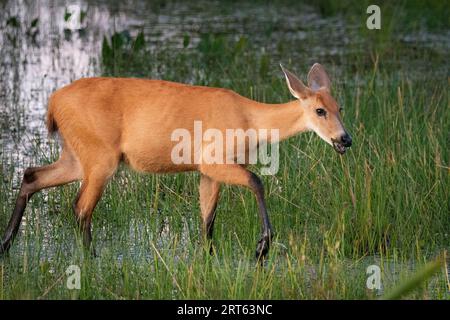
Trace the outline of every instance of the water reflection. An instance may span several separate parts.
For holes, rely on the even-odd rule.
[[[109,25],[104,22],[112,19],[106,6],[96,6],[89,9],[91,22],[89,28],[90,32],[83,32],[65,29],[68,25],[64,18],[66,9],[64,4],[53,5],[53,1],[28,2],[24,1],[11,2],[7,6],[6,10],[2,10],[1,17],[2,22],[15,18],[19,24],[2,24],[3,29],[0,35],[2,61],[0,75],[0,81],[2,136],[2,152],[11,154],[11,161],[18,169],[33,162],[33,155],[36,151],[34,146],[38,143],[39,151],[49,156],[48,146],[44,143],[39,143],[41,139],[46,137],[44,119],[48,97],[56,89],[78,78],[98,74],[98,65],[97,58],[101,43],[102,36],[108,32]],[[31,23],[37,18],[37,32],[35,36],[29,34]]]

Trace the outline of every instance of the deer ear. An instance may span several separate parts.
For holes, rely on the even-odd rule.
[[[331,86],[331,82],[329,78],[327,73],[323,67],[323,66],[318,63],[315,63],[311,68],[308,74],[308,85],[309,87],[312,91],[316,91],[321,88],[325,88],[330,91]]]
[[[297,78],[294,74],[290,72],[286,69],[280,64],[280,66],[284,74],[286,79],[287,85],[292,95],[298,99],[306,99],[311,93],[308,87],[305,86],[301,80]]]

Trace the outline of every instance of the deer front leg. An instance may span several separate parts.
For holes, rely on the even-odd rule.
[[[251,180],[250,181],[252,190],[254,191],[257,201],[258,205],[259,215],[261,222],[262,228],[260,241],[259,239],[256,250],[256,257],[259,261],[265,258],[269,250],[270,244],[273,237],[273,231],[269,219],[266,207],[264,196],[264,190],[262,182],[259,177],[254,174],[255,173],[250,172],[251,176]]]
[[[264,196],[264,189],[261,180],[253,173],[246,169],[242,166],[237,164],[222,164],[218,165],[202,165],[200,169],[201,173],[217,182],[221,182],[234,185],[240,185],[245,186],[251,189],[255,195],[258,205],[258,210],[262,228],[260,241],[259,239],[256,250],[256,256],[258,260],[262,260],[268,253],[273,234],[266,207]]]

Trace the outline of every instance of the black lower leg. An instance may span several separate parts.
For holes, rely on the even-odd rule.
[[[23,215],[29,198],[29,196],[19,196],[16,201],[16,204],[12,215],[3,236],[0,248],[0,254],[8,252],[12,243],[14,240],[18,232]]]
[[[259,215],[261,222],[262,228],[260,241],[259,239],[256,250],[256,259],[260,260],[264,259],[268,253],[273,235],[272,228],[269,219],[266,207],[264,196],[264,190],[263,185],[260,179],[254,174],[252,174],[252,178],[251,185],[255,193],[258,205],[258,209]]]
[[[83,219],[78,221],[79,231],[82,237],[83,243],[84,248],[88,251],[96,258],[96,254],[94,246],[92,244],[92,240],[91,225],[90,221],[87,221],[87,219]]]
[[[92,239],[91,228],[90,223],[85,223],[81,228],[81,230],[83,238],[83,243],[84,245],[87,249],[91,249],[92,243]]]
[[[204,224],[204,233],[206,237],[206,239],[210,240],[212,239],[214,226],[215,214],[212,214],[207,220]]]
[[[95,252],[92,243],[91,224],[90,213],[85,213],[78,209],[77,204],[79,200],[81,193],[81,191],[78,195],[76,200],[73,205],[73,209],[76,219],[78,227],[79,232],[82,237],[83,245],[86,250],[91,251],[94,256],[95,256]]]
[[[204,222],[203,227],[203,232],[204,238],[206,242],[209,247],[209,251],[211,255],[214,253],[212,241],[214,225],[215,215],[215,213],[214,213]]]
[[[2,240],[0,244],[0,254],[8,252],[12,243],[17,235],[24,212],[27,204],[34,192],[31,192],[31,184],[36,180],[35,173],[35,169],[29,168],[25,171],[24,175],[19,195],[18,195],[15,206],[13,212],[3,236]]]

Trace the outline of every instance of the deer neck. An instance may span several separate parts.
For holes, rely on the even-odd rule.
[[[250,127],[256,129],[269,129],[267,130],[275,129],[279,130],[279,140],[284,140],[296,134],[307,130],[307,126],[305,122],[304,112],[299,100],[295,100],[287,103],[277,104],[269,104],[254,102],[251,106],[249,116],[248,116]]]

